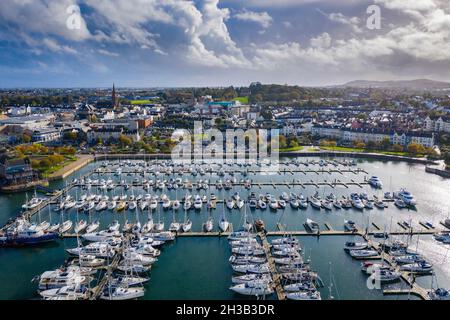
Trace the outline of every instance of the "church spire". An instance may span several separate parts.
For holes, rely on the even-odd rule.
[[[112,93],[112,108],[115,109],[116,109],[118,104],[117,101],[115,86],[114,82],[113,84]]]

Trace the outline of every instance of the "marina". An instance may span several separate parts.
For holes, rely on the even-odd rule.
[[[161,257],[142,255],[139,239],[150,237],[146,248],[153,251],[152,240],[164,251],[176,250],[179,243],[194,241],[224,241],[241,229],[252,231],[264,253],[271,279],[267,289],[257,281],[250,296],[267,299],[308,299],[329,298],[330,282],[313,289],[313,282],[299,285],[297,280],[286,280],[284,274],[296,266],[275,264],[292,260],[273,258],[272,240],[298,238],[301,244],[313,240],[324,242],[326,238],[347,239],[361,238],[367,240],[378,255],[355,258],[359,261],[381,259],[395,265],[389,255],[380,255],[380,246],[372,243],[383,230],[391,237],[406,239],[428,237],[447,231],[446,216],[411,218],[421,212],[422,200],[416,205],[411,203],[400,208],[396,202],[403,201],[401,188],[410,189],[410,185],[390,186],[391,177],[382,177],[385,186],[381,189],[374,180],[369,165],[362,168],[353,160],[300,160],[288,158],[278,163],[280,171],[258,171],[259,165],[219,165],[206,163],[190,166],[173,164],[166,160],[99,161],[90,164],[61,183],[54,183],[41,193],[28,194],[19,219],[12,214],[2,229],[3,235],[15,228],[27,230],[41,226],[44,234],[49,234],[50,227],[61,240],[50,240],[59,246],[70,241],[72,247],[87,248],[116,239],[112,256],[107,255],[105,265],[95,269],[95,279],[82,286],[87,288],[80,297],[91,299],[157,297],[154,292],[145,293],[156,279],[153,270],[151,280],[133,290],[125,291],[113,283],[119,278],[118,269],[126,270],[125,277],[134,277],[149,274],[153,262],[157,273]],[[429,299],[427,284],[411,283],[407,273],[403,272],[400,282],[410,286],[411,294],[423,299]],[[380,293],[383,298],[404,296],[405,288],[384,288]],[[356,222],[354,231],[343,228],[344,218],[349,213]],[[312,272],[323,278],[328,276],[329,270],[324,274],[308,267],[301,267],[298,272]],[[96,222],[97,234],[94,242],[85,240],[93,238],[86,230]],[[314,263],[315,259],[302,250],[301,261],[310,260]],[[64,257],[54,267],[66,260],[66,263],[81,263],[76,259]],[[160,241],[158,237],[164,237],[170,228],[173,234],[166,245],[167,239]],[[107,233],[105,227],[113,225],[117,221],[118,229]],[[317,226],[312,229],[308,226],[308,220],[318,220]],[[220,230],[220,222],[225,219],[228,223],[226,230]],[[256,230],[256,221],[263,222],[263,232]],[[1,255],[8,255],[12,248],[0,248]],[[148,268],[135,260],[142,261],[153,261]],[[301,291],[284,292],[286,286],[291,290],[295,288]],[[234,289],[240,292],[248,292],[240,286]],[[444,276],[439,275],[439,280],[447,283]],[[5,246],[11,240],[6,235]],[[242,299],[242,293],[233,298]],[[144,227],[151,227],[144,233]],[[40,251],[44,254],[46,245]],[[19,250],[37,250],[23,248]]]

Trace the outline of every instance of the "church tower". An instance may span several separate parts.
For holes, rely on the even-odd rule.
[[[114,83],[113,82],[112,95],[112,99],[111,103],[112,109],[116,110],[118,107],[118,101],[117,97]]]

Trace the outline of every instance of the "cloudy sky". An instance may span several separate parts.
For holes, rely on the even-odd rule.
[[[160,0],[0,0],[0,87],[105,87],[114,82],[119,86],[153,87],[158,86],[200,86],[247,85],[254,80],[265,83],[296,84],[309,86],[338,84],[357,79],[382,80],[421,78],[450,81],[450,1],[445,0]],[[366,11],[370,5],[379,6],[381,16],[381,29],[372,29],[366,26],[371,14]]]

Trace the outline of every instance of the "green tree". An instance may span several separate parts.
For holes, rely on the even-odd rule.
[[[424,154],[425,152],[425,147],[424,149],[423,145],[415,143],[410,143],[407,147],[408,153],[412,154],[413,155]]]
[[[25,143],[30,143],[32,139],[30,135],[26,134],[23,134],[22,137],[22,141]]]
[[[392,150],[395,152],[403,152],[404,150],[403,146],[402,146],[398,144],[394,144],[392,147]]]
[[[70,141],[76,141],[78,138],[78,133],[75,131],[68,131],[64,133],[64,139]]]
[[[375,150],[377,147],[377,143],[374,141],[368,141],[366,145],[366,149],[371,150]]]
[[[52,165],[51,161],[47,158],[43,158],[45,159],[40,160],[39,165],[42,168],[48,168],[52,166]]]
[[[132,144],[132,140],[125,135],[123,134],[122,133],[119,137],[119,142],[123,148],[123,146],[130,146]]]
[[[390,139],[386,137],[381,141],[380,145],[383,150],[387,150],[391,145]]]

